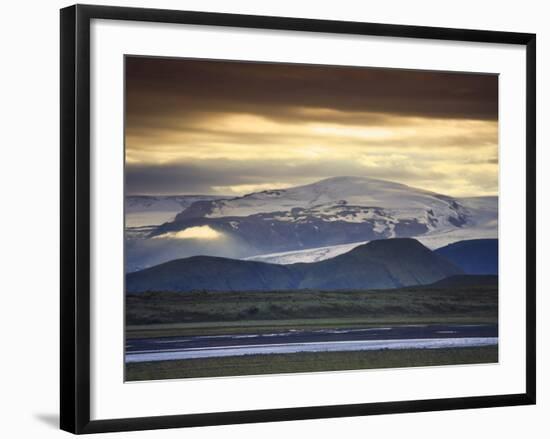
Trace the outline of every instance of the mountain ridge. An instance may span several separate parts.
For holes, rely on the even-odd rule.
[[[465,240],[456,242],[435,250],[436,253],[446,258],[461,268],[466,274],[477,275],[498,275],[498,259],[499,255],[498,244],[498,239],[474,239],[470,240]]]
[[[126,275],[126,291],[136,293],[150,291],[176,291],[180,292],[200,290],[225,291],[316,289],[324,290],[347,289],[386,289],[431,283],[452,275],[463,274],[462,270],[413,239],[407,238],[396,238],[369,242],[335,258],[309,264],[298,264],[282,265],[209,256],[196,256],[171,261]]]
[[[326,247],[349,246],[379,239],[416,237],[433,249],[457,240],[485,237],[496,237],[497,217],[497,198],[489,197],[460,199],[398,183],[369,177],[331,177],[309,184],[287,188],[258,191],[237,197],[219,197],[196,200],[178,212],[161,213],[154,222],[141,212],[132,214],[139,221],[158,225],[147,228],[127,229],[127,251],[126,268],[128,272],[177,258],[201,254],[243,259],[262,260],[262,255],[320,249],[309,258],[325,259],[335,253]],[[178,239],[179,232],[193,228],[212,229],[219,240]],[[270,262],[301,260],[308,261],[308,256],[295,255],[288,258],[275,256]]]
[[[493,286],[498,287],[498,275],[490,275],[468,274],[464,274],[460,275],[454,275],[424,286],[427,288],[449,288],[478,287]]]
[[[241,239],[261,252],[286,251],[380,239],[417,236],[438,230],[451,230],[463,227],[471,220],[467,209],[452,197],[393,182],[365,177],[333,177],[310,184],[283,189],[265,190],[230,199],[198,200],[175,216],[174,220],[161,225],[151,233],[152,237],[195,227],[207,226],[221,233]]]

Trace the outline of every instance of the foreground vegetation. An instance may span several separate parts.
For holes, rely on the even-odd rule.
[[[498,346],[448,349],[420,349],[338,352],[255,355],[234,357],[178,360],[157,362],[131,363],[126,365],[126,381],[133,381],[186,378],[233,376],[327,371],[429,366],[493,363],[498,362]]]
[[[315,291],[311,290],[258,292],[199,292],[185,293],[153,292],[126,296],[126,334],[128,338],[260,332],[287,329],[323,329],[339,327],[365,327],[382,324],[394,325],[407,324],[498,323],[498,291],[496,286],[429,288],[424,287],[389,290],[349,291]]]

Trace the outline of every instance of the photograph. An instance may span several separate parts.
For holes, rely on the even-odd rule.
[[[124,55],[124,274],[124,381],[139,381],[331,372],[387,368],[448,367],[499,362],[499,74],[482,72],[459,72],[212,59]]]

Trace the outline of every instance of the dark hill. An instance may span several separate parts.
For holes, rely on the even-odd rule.
[[[429,284],[447,277],[464,273],[460,269],[444,258],[436,254],[415,240],[407,238],[373,241],[358,247],[345,254],[323,261],[307,264],[281,265],[203,256],[176,260],[134,273],[128,274],[126,278],[126,292],[163,291],[192,291],[197,290],[220,291],[251,291],[309,289],[328,290],[351,289],[387,289],[409,286]]]
[[[312,264],[296,264],[304,267],[305,271],[303,280],[300,284],[300,288],[322,289],[379,289],[428,284],[452,275],[462,274],[461,270],[445,259],[437,255],[414,239],[408,238],[376,240],[355,248],[349,252],[339,256]]]
[[[473,240],[467,240],[456,242],[435,250],[435,253],[446,258],[462,269],[467,274],[489,274],[498,275],[498,239],[475,239]]]
[[[426,286],[433,288],[452,288],[471,287],[498,286],[498,275],[455,275],[443,279]]]
[[[218,257],[202,256],[196,256],[188,258],[175,260],[133,273],[126,275],[126,291],[131,292],[158,291],[189,291],[198,290],[221,291],[281,290],[293,289],[298,281],[295,276],[286,266],[250,261],[244,261]]]

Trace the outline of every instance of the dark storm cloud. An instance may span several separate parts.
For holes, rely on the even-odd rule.
[[[182,118],[193,118],[199,112],[241,112],[257,114],[278,119],[308,117],[288,110],[296,107],[327,108],[344,112],[385,113],[420,117],[461,118],[489,120],[496,120],[498,112],[498,81],[495,75],[452,73],[390,69],[335,67],[288,64],[233,62],[135,57],[126,57],[127,104],[130,129],[134,121],[142,126],[150,121],[149,116],[162,120],[175,114]]]

